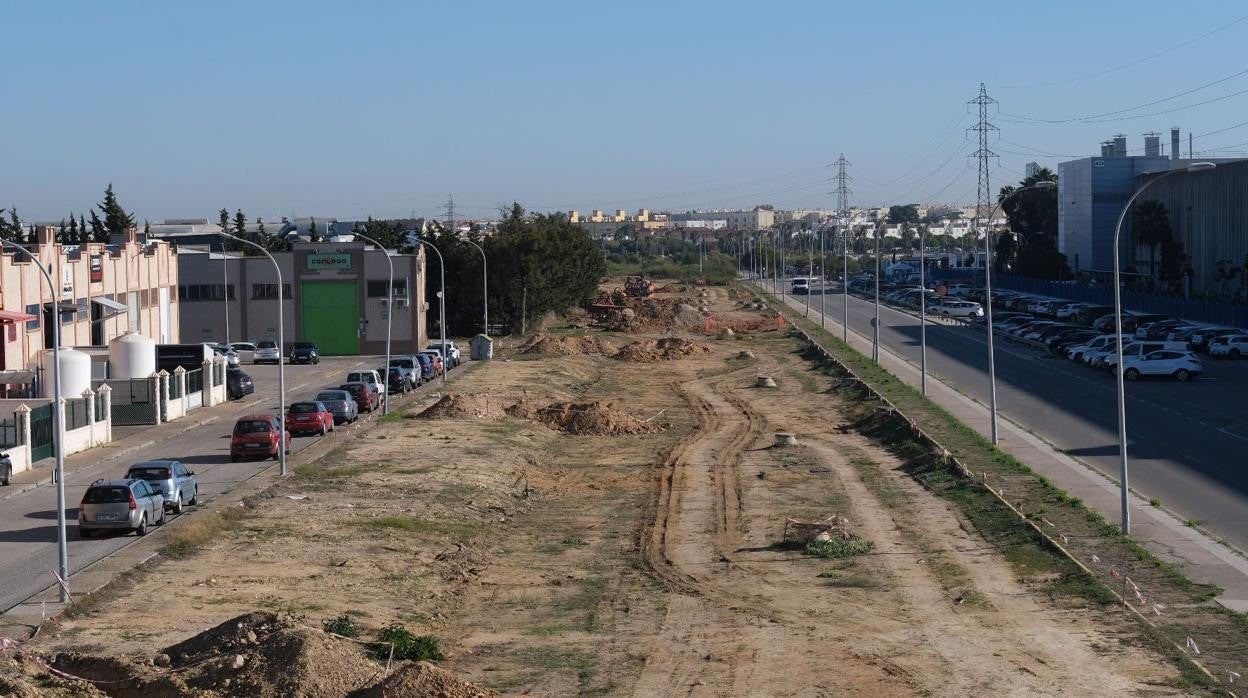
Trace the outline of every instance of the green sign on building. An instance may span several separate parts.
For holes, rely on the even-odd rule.
[[[307,256],[307,266],[308,270],[314,270],[341,269],[350,270],[352,267],[352,256],[348,253],[323,253],[321,254],[311,254]]]

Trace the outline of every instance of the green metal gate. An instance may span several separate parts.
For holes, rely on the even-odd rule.
[[[49,404],[32,409],[29,415],[31,434],[31,461],[35,462],[52,456],[54,452],[54,436],[52,405]]]
[[[339,282],[310,281],[301,283],[300,291],[301,327],[300,340],[316,342],[322,355],[353,355],[359,353],[359,320],[358,287],[355,281]]]

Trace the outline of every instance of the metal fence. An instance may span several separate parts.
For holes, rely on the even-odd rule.
[[[1194,321],[1237,327],[1248,327],[1248,306],[1231,304],[1213,301],[1186,299],[1177,297],[1122,290],[1123,310],[1163,314]],[[1113,287],[1092,287],[1071,283],[1050,282],[1009,275],[996,275],[994,279],[994,287],[1108,306],[1113,306]]]
[[[182,381],[178,381],[176,373],[170,375],[168,382],[169,388],[169,395],[170,399],[179,399],[183,397]]]
[[[95,401],[94,412],[96,420],[99,421],[103,419],[105,414],[105,396],[101,393],[97,392],[94,397]]]
[[[0,448],[10,448],[20,445],[21,434],[18,429],[16,415],[11,419],[0,421]]]
[[[93,382],[93,389],[97,390],[102,385],[106,384],[110,387],[112,405],[141,404],[151,403],[155,401],[151,379],[142,378],[134,379],[112,379]]]
[[[203,391],[203,368],[187,371],[186,375],[187,393],[190,394]]]
[[[114,404],[112,408],[112,423],[117,426],[155,424],[157,415],[158,404],[154,401],[148,403]]]
[[[65,418],[66,422],[65,427],[67,431],[76,429],[92,424],[89,415],[87,398],[71,398],[65,400]]]

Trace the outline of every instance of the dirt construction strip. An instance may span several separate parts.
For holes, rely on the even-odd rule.
[[[675,448],[660,473],[655,521],[646,538],[646,559],[674,588],[656,651],[649,656],[636,695],[796,695],[811,692],[898,695],[920,692],[942,695],[1154,692],[1167,671],[1146,653],[1113,647],[1083,611],[1050,609],[1036,602],[1004,562],[942,504],[894,469],[898,466],[863,438],[821,428],[833,422],[825,406],[750,387],[752,374],[740,371],[724,377],[686,382],[680,388],[698,414],[701,428]],[[769,482],[819,479],[816,487],[840,490],[860,534],[878,545],[872,554],[855,562],[853,573],[817,573],[806,560],[793,564],[793,553],[770,547],[781,538],[775,508],[788,498]],[[803,444],[794,453],[771,447],[772,432],[797,432]],[[828,589],[811,586],[817,574],[852,586]],[[798,466],[777,465],[778,454],[800,462]],[[1097,676],[1095,687],[1083,683],[1088,676]]]

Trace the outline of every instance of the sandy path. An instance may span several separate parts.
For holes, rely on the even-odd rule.
[[[1169,676],[1169,668],[1144,651],[1121,645],[1095,614],[1052,608],[1022,586],[1007,563],[976,534],[966,531],[945,504],[893,469],[897,464],[860,436],[836,433],[830,400],[786,385],[779,392],[748,389],[753,371],[687,382],[680,387],[698,415],[701,428],[674,450],[661,469],[654,523],[644,541],[648,563],[673,589],[664,623],[634,695],[1152,695],[1172,693],[1152,683]],[[862,558],[862,568],[884,582],[876,589],[824,588],[814,577],[820,562],[769,547],[780,538],[785,504],[800,488],[840,487],[850,503],[849,515],[863,536],[877,543],[875,554]],[[776,451],[768,449],[773,431],[795,431],[804,444],[796,450],[831,473],[832,479],[817,480],[793,467],[776,473]],[[889,509],[864,482],[847,453],[874,460],[906,500],[905,512]],[[943,588],[934,569],[937,561],[960,571],[972,598]],[[765,360],[768,364],[796,362],[788,356]]]

